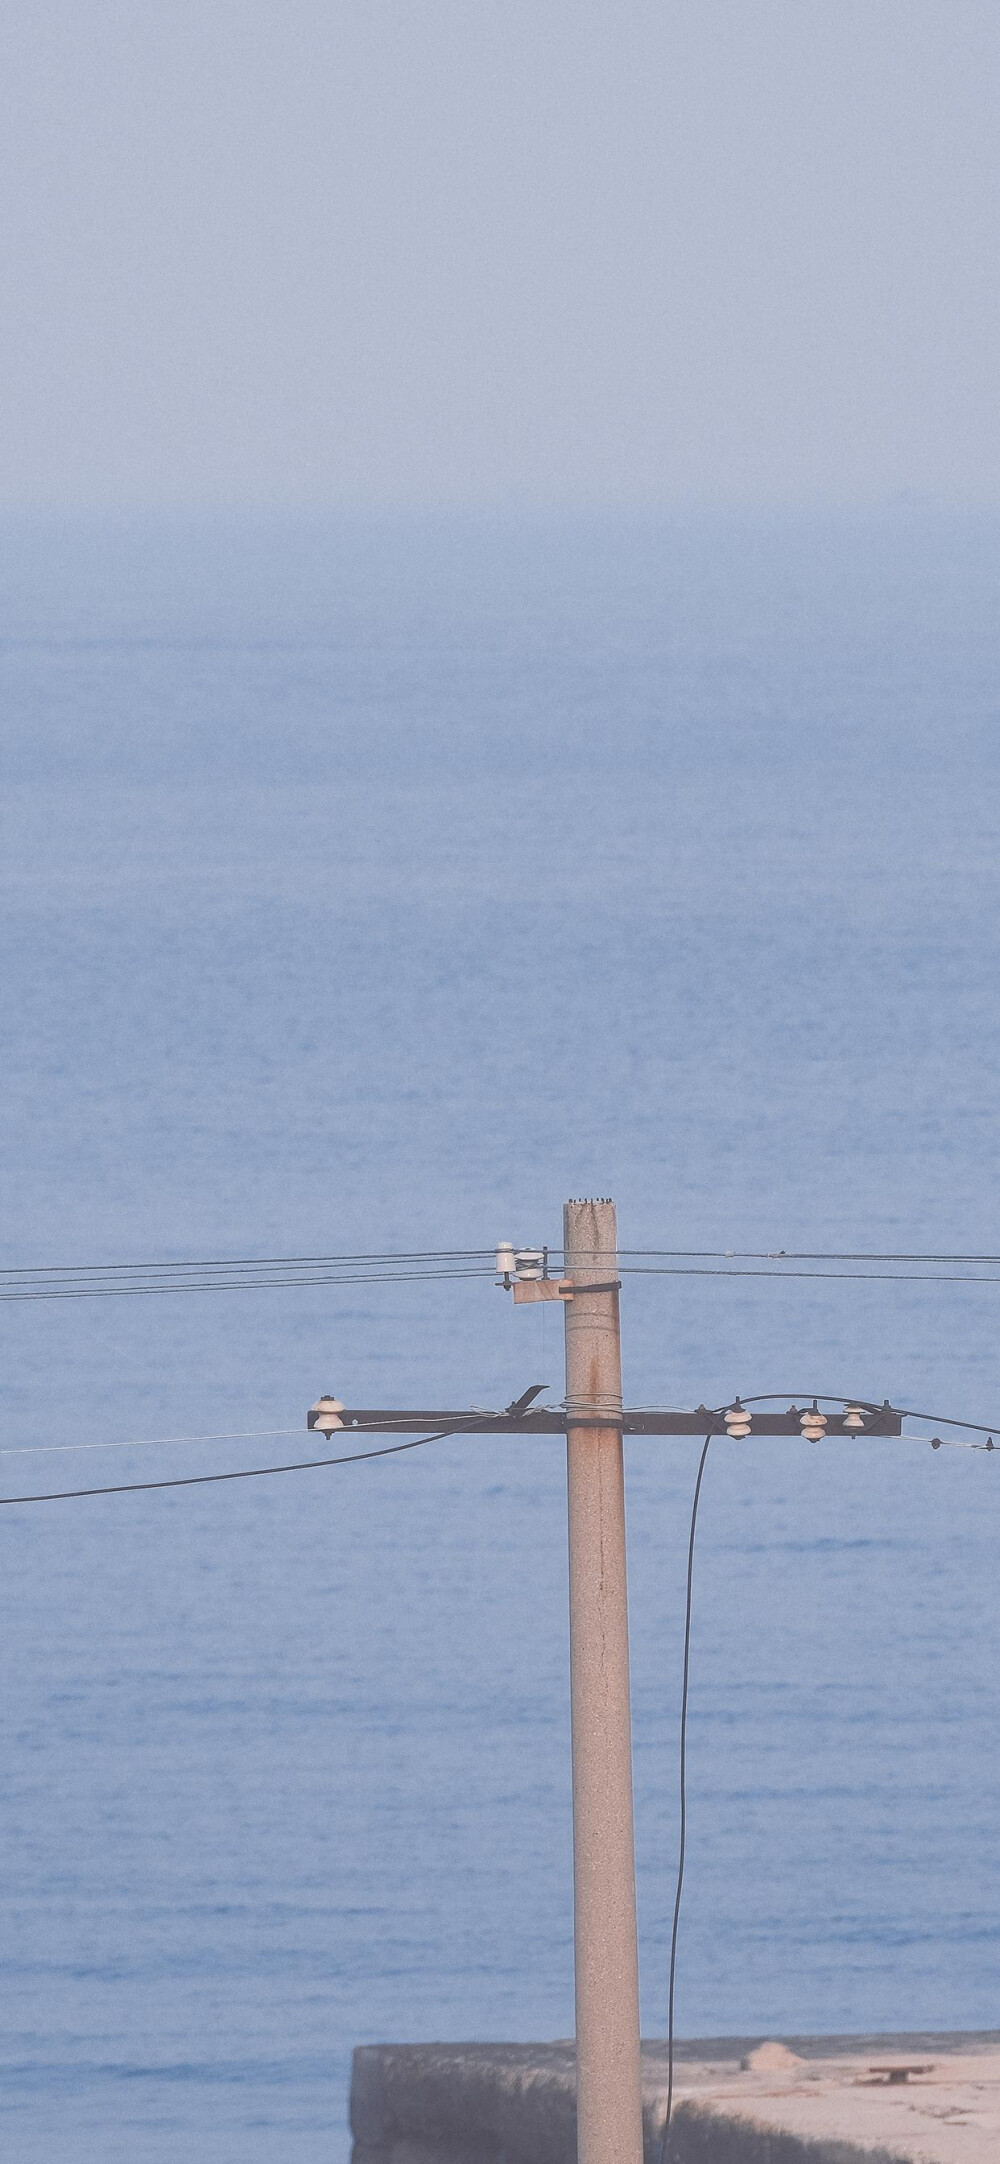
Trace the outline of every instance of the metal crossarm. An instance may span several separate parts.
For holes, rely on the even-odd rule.
[[[338,1423],[345,1430],[406,1434],[441,1428],[476,1435],[564,1436],[571,1416],[565,1410],[532,1408],[521,1411],[482,1411],[475,1409],[343,1408]],[[620,1416],[623,1435],[653,1437],[727,1435],[724,1412],[701,1407],[688,1411],[649,1409],[623,1412]],[[858,1436],[897,1437],[902,1434],[902,1415],[888,1404],[865,1407],[863,1427],[847,1426],[844,1413],[826,1415],[825,1438]],[[802,1408],[792,1407],[783,1412],[760,1411],[747,1414],[750,1436],[802,1436]],[[602,1411],[593,1424],[603,1427],[618,1424],[616,1415]],[[315,1428],[320,1417],[315,1407],[308,1415],[308,1428]],[[581,1415],[573,1412],[573,1426],[581,1425]]]

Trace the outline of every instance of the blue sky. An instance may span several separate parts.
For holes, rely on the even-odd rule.
[[[62,0],[8,0],[0,41],[0,187],[4,204],[0,329],[0,501],[10,507],[313,506],[350,508],[884,502],[899,494],[995,504],[1000,490],[996,387],[1000,11],[984,0],[434,0]]]

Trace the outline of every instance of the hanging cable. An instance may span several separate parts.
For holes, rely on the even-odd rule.
[[[665,2164],[673,2109],[674,2068],[675,1989],[679,1925],[686,1856],[687,1824],[687,1736],[695,1542],[702,1483],[712,1435],[710,1431],[705,1437],[698,1468],[691,1513],[687,1562],[682,1685],[679,1750],[679,1832],[678,1857],[669,1959],[667,2052],[668,2058],[668,2081],[666,2111],[659,2152],[659,2164]]]
[[[463,1424],[462,1430],[447,1427],[426,1436],[372,1450],[313,1460],[226,1472],[102,1486],[72,1491],[61,1491],[0,1498],[0,1505],[34,1503],[136,1492],[214,1484],[366,1461],[415,1449],[457,1433],[473,1433],[472,1422]]]

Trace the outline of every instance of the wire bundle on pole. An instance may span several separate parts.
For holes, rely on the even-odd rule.
[[[141,1263],[47,1266],[0,1270],[0,1302],[133,1296],[186,1292],[265,1290],[296,1286],[398,1282],[492,1276],[491,1250],[479,1251],[434,1251],[400,1254],[355,1254],[221,1259]]]
[[[479,1250],[444,1250],[245,1257],[168,1261],[26,1266],[0,1268],[0,1302],[149,1296],[163,1294],[237,1291],[494,1277],[496,1268],[493,1246]],[[1000,1255],[991,1253],[943,1254],[769,1250],[618,1250],[618,1262],[622,1275],[661,1275],[761,1279],[868,1279],[920,1283],[1000,1283],[1000,1275],[985,1274],[984,1266],[1000,1266]],[[555,1247],[539,1250],[554,1271],[562,1269],[563,1250]],[[902,1269],[855,1268],[859,1265],[898,1264]],[[801,1268],[805,1264],[844,1264],[845,1268]],[[932,1270],[917,1270],[918,1264],[943,1266]]]

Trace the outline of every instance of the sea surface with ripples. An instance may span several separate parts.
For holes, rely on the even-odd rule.
[[[7,524],[0,571],[3,948],[2,1262],[5,1267],[556,1243],[566,1195],[613,1193],[629,1249],[1000,1253],[1000,781],[998,525],[899,507],[878,518],[550,522]],[[564,1480],[560,1442],[461,1439],[343,1471],[3,1510],[3,2149],[20,2164],[340,2164],[351,2047],[375,2039],[559,2037],[573,2027]],[[998,1457],[907,1442],[713,1444],[702,1502],[694,1618],[688,1873],[677,1990],[683,2034],[998,2026]],[[1,1490],[8,1495],[300,1457],[306,1407],[323,1388],[368,1405],[502,1403],[536,1381],[562,1393],[558,1318],[513,1307],[489,1279],[4,1304]],[[682,1405],[763,1391],[841,1392],[1000,1422],[1000,1267],[976,1266],[974,1284],[864,1277],[629,1276],[623,1300],[627,1400]],[[683,1564],[697,1443],[634,1441],[628,1448],[641,1954],[645,2030],[663,2033],[674,1861]],[[130,1439],[264,1431],[241,1440],[118,1447]]]

